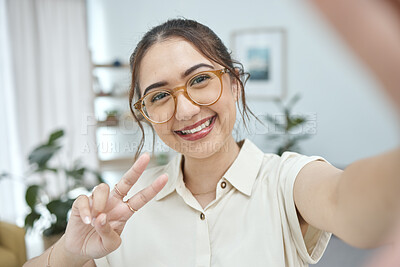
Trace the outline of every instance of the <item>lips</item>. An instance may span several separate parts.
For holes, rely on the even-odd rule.
[[[192,125],[183,128],[174,132],[183,139],[189,141],[194,141],[203,138],[208,135],[209,132],[213,129],[215,121],[215,120],[217,116],[217,115],[210,117],[209,117],[202,120]]]

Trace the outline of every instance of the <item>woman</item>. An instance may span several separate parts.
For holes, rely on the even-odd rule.
[[[399,183],[394,174],[387,170],[395,166],[400,154],[399,150],[353,163],[343,171],[332,166],[320,157],[309,157],[289,152],[282,155],[265,154],[248,140],[236,143],[231,133],[236,119],[236,104],[241,100],[244,119],[249,112],[246,105],[243,84],[240,79],[244,72],[232,60],[221,40],[207,27],[194,21],[181,19],[169,21],[150,30],[138,45],[131,57],[132,81],[130,102],[153,127],[158,136],[169,146],[181,153],[166,166],[154,168],[143,172],[149,160],[149,155],[143,154],[111,191],[106,183],[97,186],[90,197],[81,196],[75,201],[65,235],[50,249],[40,256],[28,262],[26,266],[125,266],[304,266],[319,260],[333,232],[351,245],[367,247],[379,244],[388,225],[393,222],[392,213],[397,206],[393,204],[398,199]],[[391,202],[391,210],[385,206]]]

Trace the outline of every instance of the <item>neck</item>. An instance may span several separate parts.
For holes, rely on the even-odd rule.
[[[222,148],[207,158],[193,158],[185,156],[185,159],[183,167],[183,174],[186,187],[195,195],[201,194],[207,192],[213,192],[215,189],[218,182],[234,161],[239,153],[240,149],[236,143],[232,136],[225,142]]]

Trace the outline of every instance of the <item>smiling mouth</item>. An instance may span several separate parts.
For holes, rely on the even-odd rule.
[[[200,132],[208,127],[215,121],[216,115],[207,119],[203,122],[200,121],[201,124],[194,126],[185,127],[185,128],[181,130],[175,131],[176,133],[182,136],[194,134]]]

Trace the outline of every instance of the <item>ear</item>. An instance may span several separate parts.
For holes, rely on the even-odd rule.
[[[241,89],[240,91],[240,86],[237,80],[235,79],[233,79],[232,84],[232,93],[234,97],[235,102],[236,102],[240,99]]]
[[[241,95],[241,87],[239,82],[236,78],[232,77],[231,81],[232,93],[234,97],[235,102],[236,102],[240,99]],[[237,72],[239,71],[235,69],[236,73]]]

